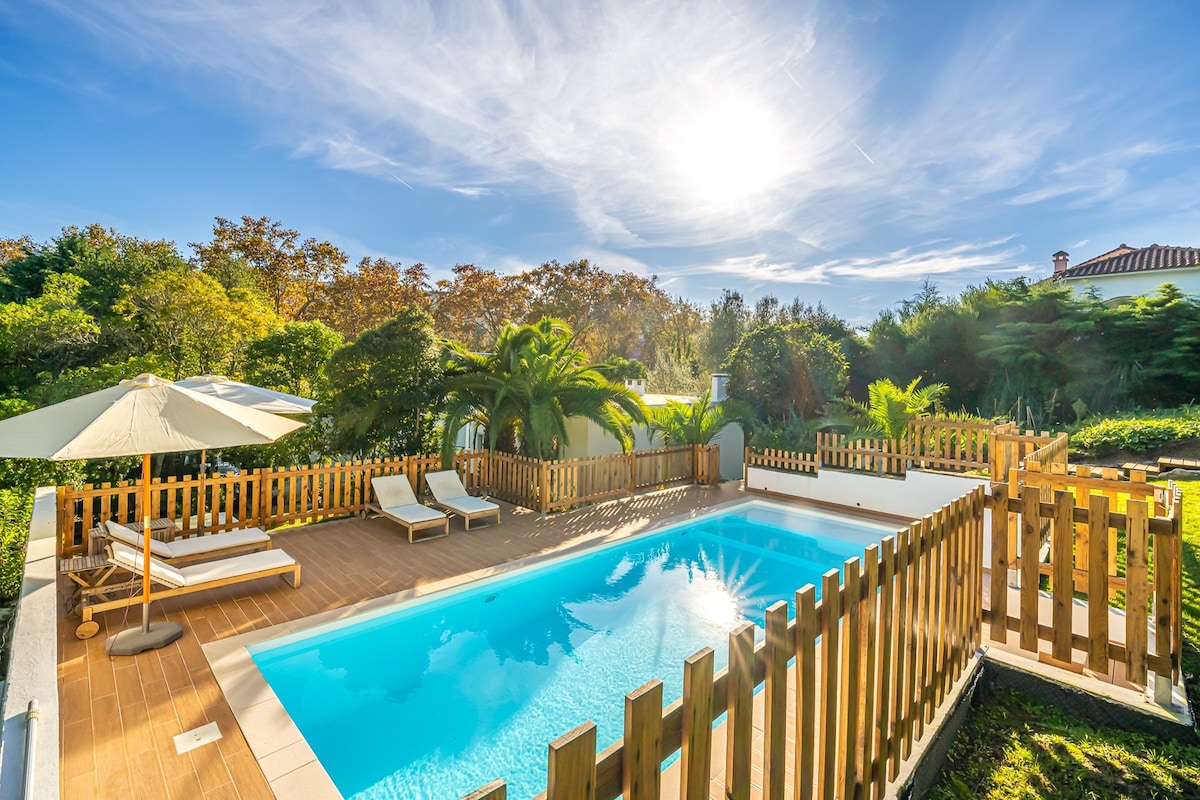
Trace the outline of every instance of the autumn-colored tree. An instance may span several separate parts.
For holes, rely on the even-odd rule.
[[[26,235],[18,238],[0,238],[0,270],[13,260],[24,257],[35,250],[36,246],[32,238]]]
[[[423,264],[417,263],[405,268],[398,263],[382,258],[364,257],[354,270],[344,272],[333,281],[324,300],[317,305],[314,316],[324,322],[348,340],[352,340],[365,331],[377,327],[396,315],[405,307],[414,306],[428,311],[431,303],[429,276]]]
[[[333,244],[310,237],[301,241],[299,233],[268,217],[243,216],[240,223],[220,217],[215,218],[212,241],[208,244],[191,243],[201,268],[230,289],[242,269],[248,269],[277,314],[287,319],[313,319],[313,306],[325,297],[331,284],[341,275],[347,262],[347,256]]]
[[[521,322],[528,315],[528,293],[520,276],[507,276],[469,264],[458,264],[453,269],[454,280],[438,280],[434,291],[433,310],[435,329],[441,338],[461,343],[470,351],[479,351],[492,346],[507,322]]]
[[[252,340],[261,338],[279,324],[279,319],[261,295],[254,291],[241,288],[226,289],[212,277],[200,272],[163,272],[152,275],[130,290],[116,307],[139,329],[145,353],[157,354],[171,367],[174,379],[180,379],[190,374],[238,374],[245,347]]]
[[[529,319],[551,318],[562,319],[577,333],[578,344],[595,360],[602,360],[611,355],[639,358],[649,364],[653,362],[653,343],[652,329],[670,305],[670,298],[657,286],[656,277],[647,278],[630,272],[610,273],[583,259],[566,264],[550,261],[519,276],[530,295]]]

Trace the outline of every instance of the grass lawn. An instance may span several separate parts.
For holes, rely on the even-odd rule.
[[[1077,721],[1053,706],[1043,705],[1018,692],[1002,690],[987,697],[972,711],[951,748],[945,769],[929,797],[938,800],[1060,798],[1064,800],[1102,798],[1138,800],[1200,796],[1200,745],[1186,747],[1172,742],[1163,742],[1123,730],[1094,727]]]
[[[1122,730],[1088,725],[1019,693],[1004,691],[989,697],[971,712],[953,745],[939,782],[930,796],[942,800],[976,798],[1132,798],[1200,797],[1200,744],[1186,747]],[[1182,666],[1195,713],[1200,688],[1200,481],[1180,481],[1184,506],[1182,581],[1184,638]]]

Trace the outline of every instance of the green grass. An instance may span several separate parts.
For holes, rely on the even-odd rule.
[[[1118,729],[1102,728],[1083,724],[1054,707],[1039,703],[1015,691],[999,690],[987,696],[970,713],[949,752],[947,766],[929,797],[939,800],[1061,798],[1065,800],[1103,798],[1139,800],[1200,796],[1200,745],[1185,746]]]

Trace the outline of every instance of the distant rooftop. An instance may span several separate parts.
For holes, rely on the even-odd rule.
[[[1056,260],[1055,278],[1082,278],[1115,274],[1200,266],[1200,248],[1190,247],[1164,246],[1155,244],[1139,249],[1122,244],[1116,248],[1079,264],[1062,269],[1058,269],[1059,257],[1065,262],[1067,254],[1061,251],[1055,254]]]

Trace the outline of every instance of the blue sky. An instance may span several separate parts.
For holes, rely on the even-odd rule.
[[[511,272],[554,259],[591,258],[605,267],[657,275],[667,290],[704,303],[726,288],[820,301],[858,324],[914,292],[924,278],[951,292],[985,279],[1048,275],[1052,251],[1067,249],[1075,263],[1119,245],[1200,245],[1200,5],[1192,3],[832,2],[608,2],[604,0],[377,2],[10,0],[0,5],[0,236],[53,237],[64,225],[100,222],[127,234],[187,242],[208,240],[213,216],[267,215],[344,248],[354,262],[364,255],[425,262],[438,277],[459,261]]]

